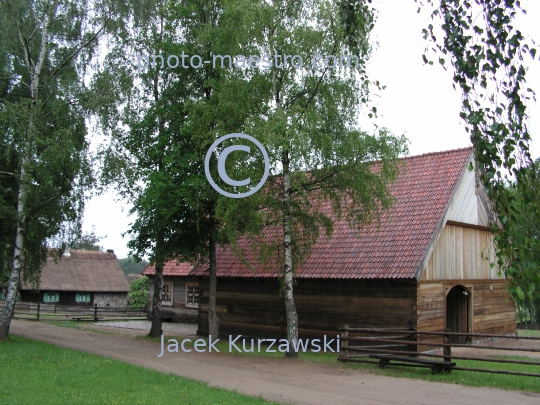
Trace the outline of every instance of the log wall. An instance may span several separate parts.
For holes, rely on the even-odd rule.
[[[516,312],[514,304],[505,288],[505,280],[478,280],[474,281],[468,280],[444,280],[436,283],[421,282],[418,286],[417,327],[418,331],[443,331],[447,328],[446,319],[446,296],[453,286],[461,285],[469,292],[469,332],[473,333],[508,334],[516,332]],[[441,337],[419,336],[419,341],[441,342]],[[420,350],[427,349],[427,347],[420,347]]]
[[[298,279],[294,289],[294,293],[299,322],[300,338],[320,338],[324,335],[335,336],[340,325],[347,324],[353,327],[402,328],[406,329],[416,325],[416,284],[412,282],[362,280],[316,280]],[[284,304],[279,295],[279,282],[275,279],[235,278],[219,278],[217,289],[217,311],[220,321],[220,335],[239,335],[254,337],[286,338],[286,318]],[[208,279],[201,278],[199,282],[202,294],[200,299],[198,333],[202,335],[208,335]]]

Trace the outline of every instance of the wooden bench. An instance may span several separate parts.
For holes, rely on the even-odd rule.
[[[94,318],[93,316],[79,316],[77,317],[72,317],[71,320],[73,320],[77,322],[94,321],[104,319],[101,317]]]
[[[384,369],[390,365],[390,361],[399,361],[408,363],[412,363],[431,368],[433,374],[437,374],[441,373],[446,370],[449,371],[456,366],[455,362],[442,361],[422,359],[413,358],[400,356],[384,355],[378,355],[374,354],[369,356],[371,358],[379,359],[379,367]]]

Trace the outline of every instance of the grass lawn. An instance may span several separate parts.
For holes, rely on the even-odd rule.
[[[12,343],[0,343],[0,404],[12,405],[25,404],[31,405],[46,404],[97,404],[101,405],[132,404],[254,404],[276,404],[260,398],[251,397],[231,391],[210,387],[206,384],[176,376],[166,374],[95,355],[62,348],[47,344],[11,335]]]
[[[540,330],[518,330],[518,335],[521,336],[525,336],[536,337],[540,338]]]

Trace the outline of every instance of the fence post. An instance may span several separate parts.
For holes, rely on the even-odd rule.
[[[451,362],[451,346],[444,346],[443,349],[444,361],[449,362]],[[443,339],[443,343],[447,344],[450,343],[450,336],[448,335],[444,335]],[[444,332],[451,332],[451,330],[449,329],[445,329]],[[447,370],[450,371],[450,369]]]
[[[37,321],[41,320],[40,319],[40,302],[38,302],[37,305]]]
[[[95,303],[94,310],[94,322],[97,322],[98,321],[97,314],[97,303]]]
[[[343,325],[340,327],[346,330],[341,331],[341,335],[340,352],[341,361],[348,361],[348,351],[347,349],[343,350],[342,347],[347,346],[348,346],[348,325]]]
[[[418,340],[418,336],[416,333],[412,333],[408,335],[411,342],[417,342]],[[416,325],[414,321],[409,321],[409,330],[412,332],[416,332]],[[412,345],[408,345],[408,350],[412,352],[418,352],[418,346],[416,345],[410,344]],[[415,353],[414,357],[418,357]]]

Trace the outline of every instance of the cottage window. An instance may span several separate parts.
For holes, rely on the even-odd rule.
[[[78,303],[90,303],[91,299],[90,294],[76,294],[76,299],[74,300]]]
[[[59,293],[49,292],[51,293],[44,293],[44,297],[43,302],[46,303],[52,303],[59,302]]]
[[[162,305],[167,306],[172,306],[173,304],[173,283],[171,282],[165,282],[167,283],[163,283],[162,293],[161,297],[162,303]]]
[[[191,307],[198,308],[199,298],[199,286],[196,284],[186,284],[186,307]]]
[[[0,289],[0,299],[3,300],[4,298],[4,290],[2,289]]]

